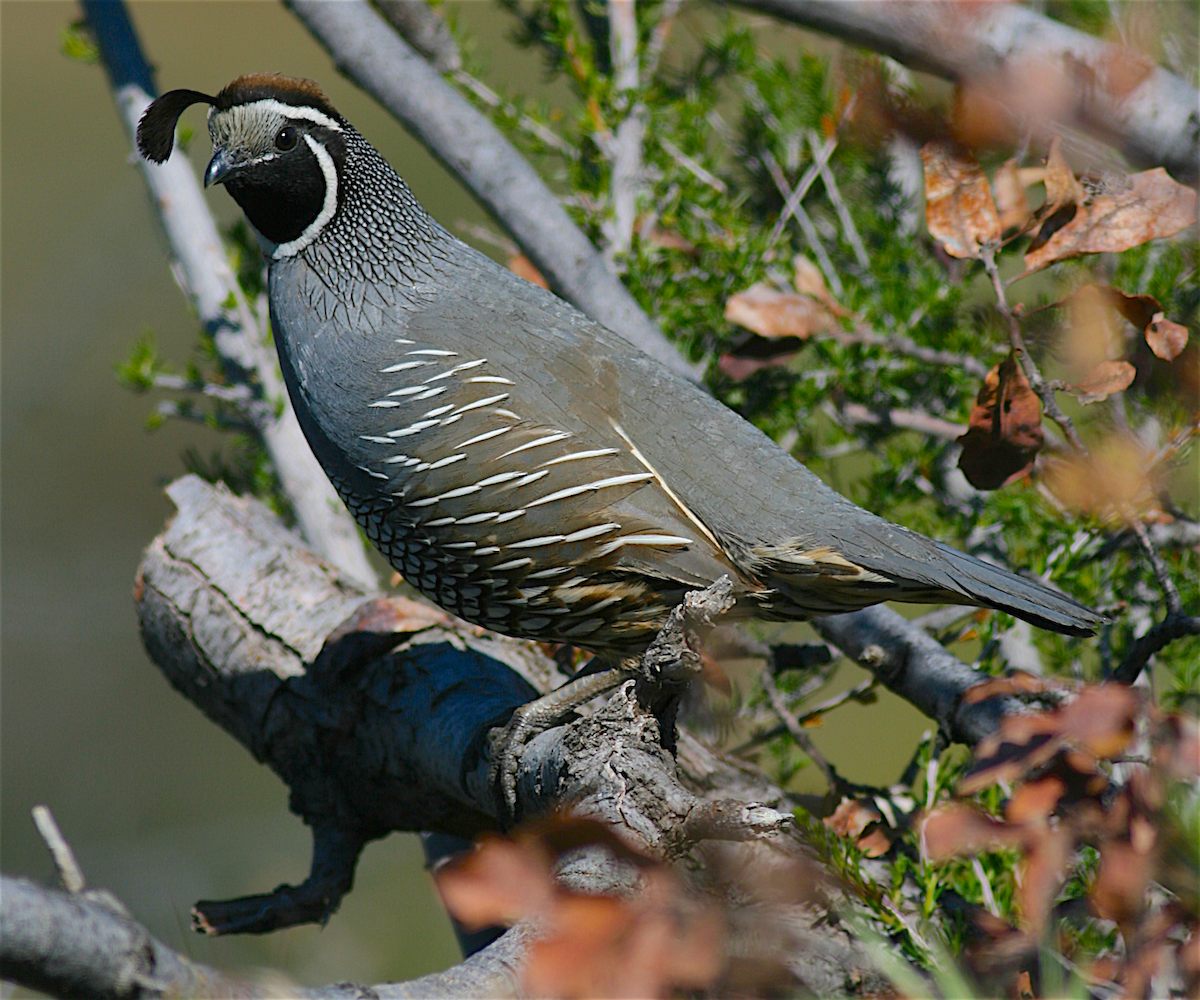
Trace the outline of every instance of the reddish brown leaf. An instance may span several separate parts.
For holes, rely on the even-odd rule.
[[[1085,200],[1085,192],[1061,152],[1061,138],[1055,135],[1051,141],[1047,156],[1044,180],[1046,191],[1046,200],[1038,214],[1044,218],[1049,216],[1066,204],[1080,205]]]
[[[943,245],[947,253],[958,258],[978,257],[981,246],[997,243],[1001,235],[1000,221],[986,177],[971,155],[955,151],[945,144],[927,143],[921,149],[925,178],[927,227],[931,235]]]
[[[1031,388],[1014,355],[1010,355],[988,373],[980,390],[969,420],[969,430],[957,440],[963,445],[958,464],[968,481],[978,489],[996,489],[1028,473],[1043,442],[1041,419],[1041,402]]]
[[[1016,159],[1008,159],[997,171],[993,180],[993,184],[1001,231],[1021,230],[1032,215]]]
[[[1160,311],[1145,328],[1146,341],[1155,355],[1164,361],[1172,361],[1179,356],[1187,345],[1189,335],[1187,327],[1164,318]]]
[[[1065,876],[1067,864],[1071,853],[1073,837],[1070,830],[1060,827],[1053,830],[1040,830],[1037,836],[1031,837],[1024,861],[1021,880],[1018,889],[1018,898],[1024,925],[1033,937],[1039,936]]]
[[[959,783],[956,792],[961,795],[970,795],[1000,781],[1014,782],[1051,760],[1061,747],[1060,724],[1050,712],[1029,715],[1011,716],[1003,720],[998,732],[982,740],[976,748],[976,759],[971,769]]]
[[[1134,724],[1140,708],[1140,700],[1133,688],[1115,683],[1084,686],[1077,698],[1058,711],[1063,739],[1100,759],[1110,759],[1120,755],[1128,746],[1134,735]]]
[[[530,839],[520,843],[492,836],[484,840],[470,853],[438,869],[434,877],[445,906],[462,923],[470,929],[511,924],[527,914],[545,910],[551,904],[555,890],[549,855]]]
[[[549,286],[545,278],[529,259],[522,254],[517,254],[509,258],[507,265],[509,270],[528,281],[548,290]]]
[[[834,813],[824,819],[824,824],[842,836],[853,839],[867,857],[881,857],[890,850],[897,832],[886,826],[882,813],[870,802],[863,800],[842,799]]]
[[[362,632],[383,635],[399,635],[416,633],[435,626],[454,627],[455,619],[437,608],[400,596],[374,598],[361,604],[327,636],[324,645],[328,649],[351,633]]]
[[[835,315],[841,317],[851,315],[836,300],[826,285],[824,276],[819,267],[803,254],[796,254],[793,259],[794,278],[793,283],[796,290],[803,295],[808,295],[822,303]]]
[[[952,857],[975,854],[991,848],[1021,846],[1027,836],[1022,828],[999,821],[971,805],[951,804],[936,809],[927,815],[920,826],[922,850],[932,861],[943,861]]]
[[[1127,177],[1109,181],[1105,188],[1080,204],[1073,218],[1042,242],[1025,254],[1025,276],[1057,261],[1087,253],[1122,251],[1155,239],[1171,236],[1196,221],[1196,192],[1174,181],[1162,167]]]
[[[1123,391],[1131,385],[1137,373],[1133,365],[1121,360],[1110,360],[1099,363],[1079,384],[1067,386],[1066,390],[1077,397],[1080,403],[1085,405],[1106,399],[1110,395]]]
[[[1135,850],[1128,842],[1110,841],[1100,847],[1100,862],[1090,896],[1090,900],[1098,915],[1125,925],[1142,911],[1145,905],[1145,893],[1153,868],[1152,857]]]
[[[972,705],[991,697],[1003,695],[1034,694],[1063,690],[1062,685],[1052,679],[1037,676],[1025,671],[1014,671],[1010,675],[988,679],[969,688],[962,697],[962,705]]]
[[[1005,806],[1005,817],[1011,823],[1018,825],[1047,819],[1055,810],[1066,789],[1066,783],[1058,776],[1050,775],[1038,780],[1021,784],[1014,792],[1012,797]]]
[[[837,320],[822,303],[808,295],[777,290],[761,282],[733,296],[727,301],[724,314],[726,320],[769,339],[793,337],[803,340],[815,333],[830,333],[838,329]]]
[[[770,357],[760,358],[726,354],[719,357],[718,362],[718,369],[729,378],[736,382],[740,382],[761,369],[771,367],[785,367],[797,353],[793,351],[775,355]]]

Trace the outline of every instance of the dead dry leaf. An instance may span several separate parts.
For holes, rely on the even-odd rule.
[[[960,258],[978,258],[981,246],[997,243],[1001,235],[1000,221],[986,176],[970,155],[956,151],[943,143],[927,143],[921,149],[925,180],[927,226],[931,235],[942,244],[948,254]]]
[[[1047,156],[1044,180],[1046,191],[1046,200],[1039,214],[1044,218],[1051,215],[1066,204],[1080,205],[1085,199],[1085,191],[1061,153],[1061,137],[1055,135],[1051,141]]]
[[[1129,515],[1156,509],[1156,491],[1152,476],[1153,468],[1152,456],[1132,437],[1117,434],[1103,440],[1085,457],[1055,458],[1047,463],[1045,481],[1048,488],[1066,507],[1110,520],[1125,521]]]
[[[1185,326],[1164,318],[1163,313],[1159,312],[1145,328],[1145,338],[1152,352],[1159,358],[1166,361],[1172,361],[1180,355],[1187,345],[1189,334]]]
[[[482,840],[472,852],[441,867],[435,874],[435,881],[445,906],[468,929],[475,930],[494,925],[510,925],[530,913],[541,912],[550,906],[556,889],[549,854],[530,838],[520,842],[498,837],[489,837]]]
[[[777,290],[761,281],[734,295],[727,301],[724,314],[726,320],[768,339],[792,337],[803,340],[816,333],[831,333],[838,329],[837,320],[825,305],[810,295]]]
[[[1174,181],[1162,167],[1123,178],[1109,178],[1102,189],[1080,204],[1074,216],[1044,241],[1036,240],[1024,257],[1025,271],[1018,277],[1024,277],[1055,262],[1087,253],[1119,252],[1152,240],[1172,236],[1196,221],[1196,192]],[[1050,181],[1048,169],[1047,186],[1049,199]]]
[[[1078,384],[1067,386],[1066,390],[1077,397],[1080,403],[1085,405],[1104,400],[1109,396],[1127,389],[1136,376],[1137,372],[1133,365],[1125,361],[1117,360],[1102,361]]]
[[[959,856],[976,854],[989,849],[1022,846],[1027,834],[1019,827],[1011,825],[986,814],[976,807],[958,803],[951,803],[931,811],[920,824],[921,842],[922,848],[927,857],[936,862]]]
[[[963,445],[958,464],[970,484],[978,489],[996,489],[1028,473],[1043,442],[1041,402],[1031,388],[1014,355],[1010,355],[987,374],[969,419],[969,430],[957,440]]]
[[[999,215],[1000,228],[1002,232],[1014,230],[1021,231],[1032,215],[1016,158],[1006,161],[997,171],[993,180],[995,200]]]
[[[742,381],[759,370],[772,367],[786,367],[798,352],[792,351],[782,353],[762,358],[728,354],[722,355],[718,358],[718,369],[729,378],[736,382]]]

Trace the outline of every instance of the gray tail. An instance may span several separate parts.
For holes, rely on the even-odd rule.
[[[1042,583],[989,564],[948,545],[935,543],[939,553],[949,565],[950,590],[960,593],[974,603],[1002,610],[1040,627],[1069,635],[1084,636],[1094,634],[1097,628],[1108,621],[1106,617],[1067,595]]]

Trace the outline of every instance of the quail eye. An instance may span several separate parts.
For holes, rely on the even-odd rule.
[[[280,129],[275,138],[275,145],[278,150],[285,151],[292,149],[296,146],[298,139],[297,129],[289,124]]]

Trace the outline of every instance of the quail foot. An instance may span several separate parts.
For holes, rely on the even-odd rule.
[[[471,622],[514,636],[570,643],[591,650],[607,668],[513,719],[508,734],[518,746],[530,725],[623,677],[685,594],[727,575],[733,583],[735,616],[792,621],[845,612],[886,600],[969,603],[1006,611],[1039,626],[1072,635],[1089,635],[1104,618],[1065,594],[877,517],[839,495],[747,421],[554,295],[520,278],[450,234],[424,211],[399,175],[309,81],[249,74],[212,96],[189,90],[170,91],[153,102],[138,127],[138,147],[147,158],[162,163],[172,150],[176,121],[190,104],[206,103],[213,149],[204,184],[223,184],[258,233],[268,263],[270,311],[281,368],[295,412],[316,457],[369,539],[410,584],[441,606]],[[501,791],[512,805],[514,769],[506,764]]]

